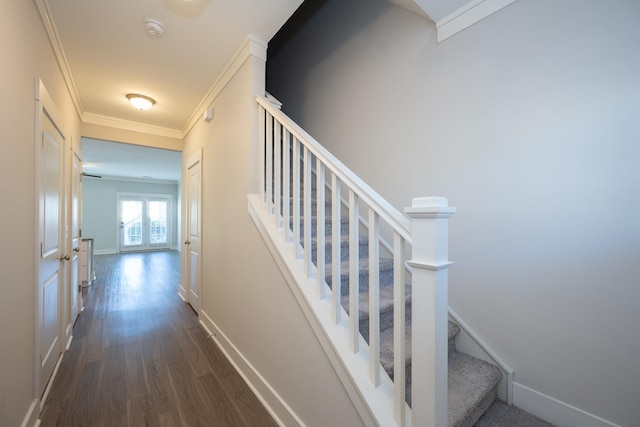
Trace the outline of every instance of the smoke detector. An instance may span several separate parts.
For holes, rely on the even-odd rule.
[[[163,35],[165,30],[164,24],[158,20],[153,18],[149,18],[145,19],[145,25],[147,32],[149,32],[152,36],[159,37]]]

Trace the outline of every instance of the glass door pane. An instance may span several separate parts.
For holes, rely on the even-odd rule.
[[[172,245],[172,227],[171,222],[173,217],[171,212],[172,206],[172,200],[170,196],[138,193],[128,193],[126,194],[118,194],[119,205],[119,228],[120,238],[119,251],[136,251],[167,249]]]
[[[122,247],[128,247],[139,246],[143,245],[143,200],[121,200],[121,221],[120,226],[122,230]]]
[[[148,203],[149,229],[149,245],[166,245],[168,241],[167,230],[167,214],[168,204],[166,200],[149,200]]]

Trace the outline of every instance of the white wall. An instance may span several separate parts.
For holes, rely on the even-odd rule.
[[[333,0],[270,62],[268,90],[284,103],[283,109],[400,210],[410,205],[412,196],[443,195],[459,210],[450,222],[450,258],[456,263],[450,272],[450,304],[515,371],[515,382],[622,426],[637,425],[640,340],[640,287],[640,48],[640,2],[633,0],[564,0],[520,0],[439,45],[435,41],[435,25],[381,0]]]
[[[178,185],[176,184],[117,180],[88,178],[84,177],[83,181],[82,208],[82,234],[84,238],[91,237],[95,239],[94,246],[95,253],[118,253],[118,240],[119,225],[117,217],[117,193],[134,193],[171,195],[172,199],[170,207],[170,247],[179,246],[178,241]]]
[[[19,426],[26,420],[35,398],[34,380],[35,258],[35,139],[35,117],[34,84],[36,76],[41,78],[63,118],[63,130],[69,142],[80,143],[80,124],[63,81],[33,1],[2,1],[0,5],[0,110],[0,193],[3,197],[0,212],[0,229],[3,240],[0,250],[0,426]]]
[[[183,159],[187,159],[203,147],[203,275],[200,318],[216,333],[216,338],[241,366],[252,366],[244,372],[254,381],[256,371],[305,424],[311,426],[345,425],[356,426],[362,423],[280,272],[248,213],[247,193],[257,191],[257,163],[256,159],[257,111],[255,95],[264,91],[264,60],[251,55],[243,63],[213,102],[214,118],[210,124],[199,121],[187,137]],[[288,425],[293,425],[285,407],[276,403],[273,407]],[[257,380],[254,384],[261,392],[266,391]]]

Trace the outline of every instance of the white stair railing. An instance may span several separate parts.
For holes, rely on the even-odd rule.
[[[354,353],[360,352],[359,309],[359,236],[362,222],[366,226],[369,244],[369,325],[368,368],[371,386],[375,388],[380,384],[379,254],[382,224],[391,231],[392,238],[394,313],[394,392],[391,401],[396,425],[430,426],[439,427],[447,425],[447,269],[451,264],[448,260],[447,220],[456,210],[448,206],[446,199],[437,197],[417,198],[406,212],[410,219],[398,211],[282,112],[265,98],[257,97],[259,112],[260,198],[275,227],[282,230],[282,241],[291,245],[291,253],[285,255],[301,258],[306,277],[317,279],[317,298],[324,299],[329,291],[331,295],[332,320],[336,325],[341,323],[341,261],[341,226],[343,218],[349,222],[349,346]],[[412,269],[412,411],[405,403],[405,288],[407,263]],[[325,239],[331,239],[332,278],[331,289],[326,285],[325,268]],[[313,215],[312,196],[315,187],[316,196],[316,255],[312,256]],[[330,221],[325,216],[325,192],[330,195],[331,206]],[[412,248],[412,260],[408,261],[405,256],[407,246]],[[325,227],[332,226],[332,232],[325,237]]]

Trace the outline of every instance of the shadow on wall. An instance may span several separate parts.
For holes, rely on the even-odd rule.
[[[296,56],[295,60],[307,64],[308,68],[312,68],[321,63],[323,59],[340,51],[340,47],[347,43],[365,28],[373,23],[388,10],[395,7],[388,2],[380,0],[376,1],[368,0],[364,2],[349,0],[306,0],[269,42],[266,75],[266,89],[277,97],[278,88],[286,86],[288,81],[286,74],[275,72],[280,69],[286,69],[291,57],[281,57],[277,54],[291,43],[298,43],[308,37],[314,38],[313,49],[304,49],[301,51],[309,53]],[[335,6],[342,8],[338,19],[332,19],[332,26],[324,26],[313,25],[314,20],[326,21],[326,16],[337,16],[331,9]],[[302,116],[297,117],[297,113],[302,110],[298,108],[292,108],[286,112],[295,120],[299,120]],[[324,31],[313,34],[307,34],[316,31],[321,27]],[[296,34],[305,34],[296,40]]]

